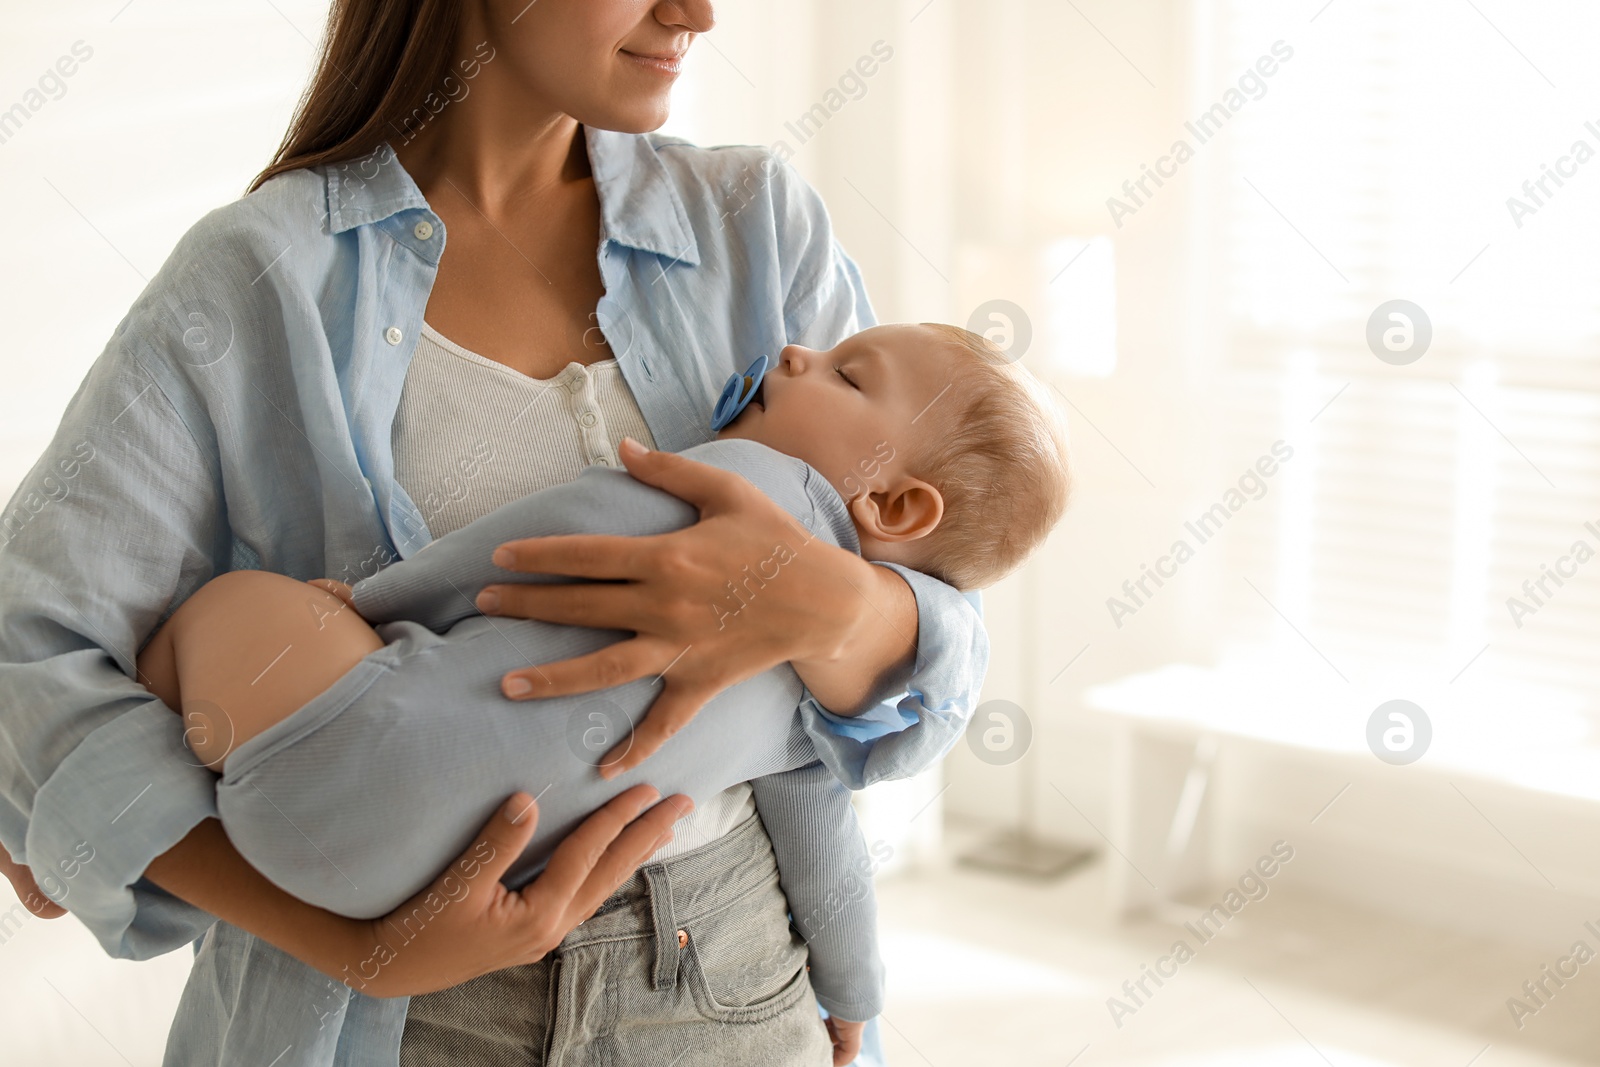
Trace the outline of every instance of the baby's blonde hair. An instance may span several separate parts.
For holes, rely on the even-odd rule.
[[[945,500],[943,518],[921,545],[916,567],[963,591],[989,586],[1017,568],[1044,540],[1067,506],[1071,485],[1064,416],[1041,383],[987,338],[958,327],[935,323],[923,323],[972,358],[955,360],[956,376],[929,431],[929,442],[911,466],[915,474],[937,487]]]

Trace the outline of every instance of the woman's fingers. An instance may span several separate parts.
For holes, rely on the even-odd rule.
[[[556,624],[588,626],[593,628],[634,630],[650,628],[660,622],[653,603],[646,599],[639,586],[632,584],[515,584],[485,586],[475,602],[481,612],[498,616],[540,620]]]
[[[630,474],[637,480],[668,492],[697,507],[703,514],[731,510],[748,493],[756,491],[746,479],[734,473],[669,452],[646,449],[632,438],[625,438],[619,450],[619,455]]]
[[[369,992],[379,996],[409,995],[443,988],[486,971],[485,961],[501,958],[500,967],[526,961],[515,954],[503,928],[497,926],[505,912],[495,906],[508,894],[498,880],[527,847],[537,823],[537,803],[527,793],[521,792],[512,795],[483,827],[476,841],[424,889],[386,915],[372,920],[368,930],[388,955],[386,964],[376,950],[367,955],[368,962],[377,959],[383,970],[363,977],[376,980]],[[419,931],[416,927],[419,907],[434,915]],[[441,913],[429,902],[438,897],[453,903]],[[395,955],[399,945],[408,946],[403,954]]]
[[[584,577],[594,579],[635,579],[647,566],[642,557],[648,549],[651,538],[597,534],[582,534],[527,538],[505,542],[495,551],[494,565],[513,571]]]
[[[645,717],[627,738],[609,752],[598,767],[601,777],[609,780],[635,768],[652,755],[696,715],[716,692],[696,686],[675,686],[669,683],[662,693],[656,698]]]
[[[519,792],[512,795],[481,830],[477,842],[451,865],[446,874],[455,871],[471,885],[481,882],[497,884],[500,878],[523,852],[532,838],[538,822],[537,802],[525,792]]]
[[[31,913],[40,918],[51,919],[66,915],[67,911],[64,907],[47,897],[39,888],[29,867],[12,861],[4,848],[0,848],[0,871],[11,883],[18,898]]]
[[[353,607],[353,590],[348,584],[338,580],[323,578],[307,580],[307,584],[319,588],[336,596],[348,606]]]
[[[660,796],[655,788],[643,784],[625,791],[588,818],[557,847],[545,872],[518,893],[505,889],[500,880],[525,850],[538,820],[535,800],[524,792],[515,793],[484,826],[476,842],[429,886],[389,914],[366,924],[354,947],[373,973],[362,972],[363,990],[377,996],[413,995],[451,986],[487,972],[537,960],[553,948],[651,853],[670,829],[679,809],[644,812]],[[446,899],[451,905],[440,910],[433,898]]]
[[[541,914],[552,908],[564,910],[579,891],[612,845],[660,795],[656,788],[646,785],[637,785],[621,793],[588,817],[558,845],[544,871],[528,886],[522,890],[523,899],[534,907],[535,913]],[[629,836],[630,845],[635,844],[645,831]],[[646,825],[654,825],[664,816],[657,816]]]
[[[68,914],[67,909],[46,897],[41,892],[31,895],[23,900],[24,906],[38,918],[47,919],[58,918]]]
[[[666,646],[654,638],[636,637],[578,657],[509,672],[502,679],[502,691],[508,698],[534,700],[595,691],[619,686],[643,677],[658,675],[669,665],[675,653],[666,650]],[[516,686],[518,681],[528,683],[525,691]]]
[[[678,794],[661,801],[629,826],[607,849],[572,900],[572,914],[586,919],[647,860],[673,836],[672,825],[693,810],[694,804],[687,795]]]

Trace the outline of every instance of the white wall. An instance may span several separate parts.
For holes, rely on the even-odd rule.
[[[997,657],[984,698],[1014,700],[1035,719],[1034,749],[1018,766],[990,767],[960,749],[949,760],[951,811],[981,818],[1004,818],[1019,807],[1027,762],[1035,762],[1037,834],[1101,845],[1096,828],[1107,829],[1110,746],[1104,731],[1078,713],[1077,695],[1087,686],[1172,660],[1204,653],[1204,635],[1181,627],[1182,591],[1119,632],[1108,625],[1103,599],[1125,576],[1136,575],[1146,544],[1134,532],[1163,530],[1173,523],[1205,463],[1204,440],[1186,403],[1183,322],[1184,194],[1159,201],[1120,232],[1107,215],[1104,201],[1179,124],[1185,93],[1184,4],[1149,0],[1141,3],[1064,5],[1016,2],[996,18],[988,5],[959,4],[959,40],[988,56],[987,61],[957,64],[959,213],[966,243],[1026,246],[1044,236],[1110,236],[1116,245],[1118,365],[1109,379],[1053,377],[1068,399],[1077,482],[1073,504],[1048,546],[1022,572],[986,595]],[[1021,151],[1014,156],[991,149],[1013,109],[1022,117]],[[1048,374],[1038,352],[1023,361]],[[1013,187],[1021,206],[1003,208]]]
[[[1105,725],[1082,707],[1086,688],[1173,661],[1210,662],[1222,628],[1220,587],[1238,583],[1234,549],[1204,557],[1120,630],[1111,623],[1104,602],[1185,519],[1237,475],[1223,468],[1226,430],[1204,403],[1216,354],[1205,347],[1206,216],[1195,207],[1214,171],[1203,156],[1119,229],[1104,202],[1170,143],[1196,99],[1215,100],[1218,74],[1202,68],[1190,45],[1209,5],[1168,0],[1100,0],[838,4],[819,2],[784,5],[725,3],[715,44],[725,55],[701,54],[708,88],[685,101],[683,132],[702,141],[774,142],[873,39],[891,41],[896,57],[794,160],[823,193],[847,247],[859,258],[882,319],[937,318],[963,323],[979,300],[1006,296],[1040,319],[1037,288],[1016,291],[962,269],[975,251],[1015,262],[1054,237],[1109,235],[1117,253],[1118,366],[1109,379],[1052,377],[1070,400],[1079,491],[1067,519],[1034,563],[984,597],[996,654],[984,698],[1016,701],[1033,720],[1034,746],[1019,764],[989,767],[960,745],[946,763],[945,812],[1004,826],[1022,819],[1031,782],[1034,833],[1103,848],[1100,831],[1109,831],[1112,751]],[[1600,897],[1600,869],[1571,843],[1591,839],[1600,823],[1596,807],[1498,784],[1355,760],[1308,758],[1241,742],[1223,746],[1212,803],[1216,877],[1228,878],[1279,836],[1301,842],[1295,884],[1417,919],[1541,945]],[[1314,825],[1308,820],[1348,781],[1351,789]],[[1024,361],[1047,374],[1039,353]]]
[[[16,252],[4,268],[3,296],[10,334],[3,362],[7,388],[0,390],[0,491],[6,498],[43,451],[67,401],[120,319],[183,233],[208,211],[238,196],[275,150],[307,74],[326,5],[312,0],[280,0],[274,5],[218,5],[195,0],[123,0],[90,0],[69,5],[18,5],[6,15],[7,32],[0,36],[0,108],[9,108],[79,40],[93,55],[68,79],[60,99],[50,99],[0,146],[0,196],[9,207],[6,230]]]

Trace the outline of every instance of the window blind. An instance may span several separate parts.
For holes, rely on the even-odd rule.
[[[1202,113],[1281,39],[1295,52],[1196,152],[1194,196],[1206,279],[1198,318],[1214,390],[1220,475],[1243,469],[1279,437],[1297,449],[1269,500],[1245,510],[1231,531],[1222,597],[1230,646],[1312,645],[1343,673],[1417,676],[1442,684],[1559,687],[1594,711],[1600,670],[1600,241],[1600,78],[1580,47],[1600,37],[1600,9],[1572,0],[1527,5],[1338,0],[1329,5],[1220,0],[1200,8],[1191,111]],[[1367,345],[1368,316],[1392,298],[1416,302],[1432,322],[1432,344],[1413,364],[1382,362]]]

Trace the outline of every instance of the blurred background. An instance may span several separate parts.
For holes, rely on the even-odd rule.
[[[690,56],[667,131],[699,142],[771,145],[820,190],[883,320],[949,320],[986,333],[1054,387],[1071,420],[1078,495],[1045,552],[983,599],[996,655],[972,732],[936,773],[862,796],[869,835],[894,849],[878,883],[891,984],[884,1036],[892,1064],[1545,1066],[1599,1062],[1600,953],[1600,708],[1600,246],[1600,7],[1574,0],[727,0]],[[0,488],[7,498],[42,450],[84,372],[181,234],[207,211],[236,197],[276,148],[311,66],[327,4],[313,0],[80,0],[8,11],[0,46],[0,188],[18,255],[0,269],[9,329],[0,402]],[[189,955],[137,964],[107,959],[73,920],[37,921],[0,895],[0,1059],[9,1064],[157,1064]],[[40,82],[62,55],[77,60],[73,76]]]

